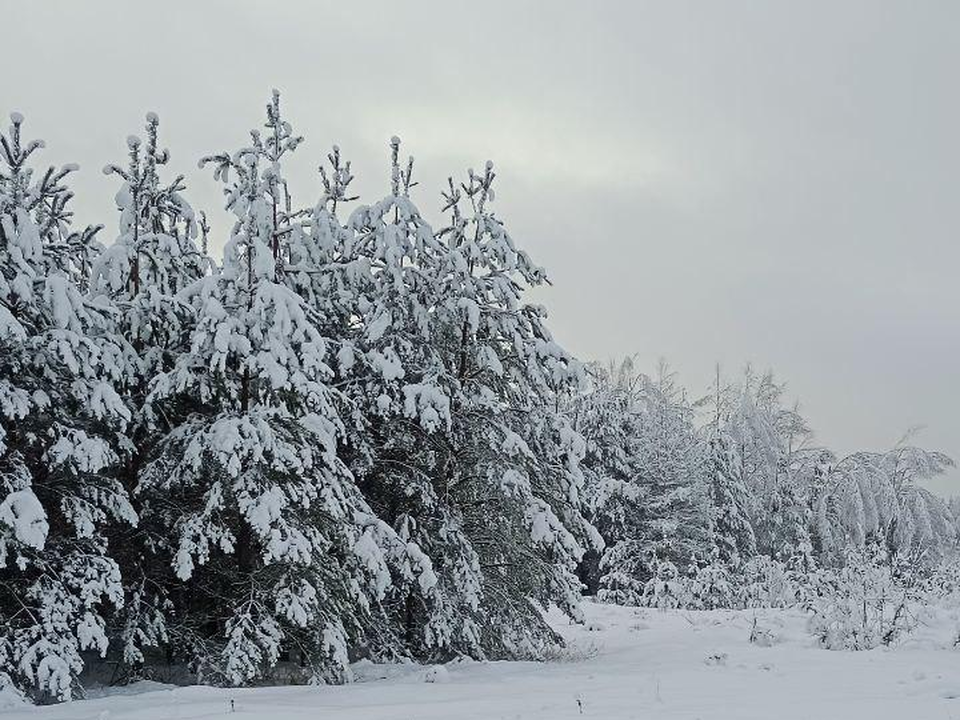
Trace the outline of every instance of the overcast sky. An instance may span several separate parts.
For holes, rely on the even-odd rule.
[[[289,167],[303,202],[315,200],[319,185],[314,168],[334,141],[353,160],[362,199],[372,201],[388,189],[388,138],[397,133],[417,160],[416,200],[428,218],[438,220],[439,190],[446,176],[492,158],[498,169],[498,209],[517,241],[548,269],[555,286],[543,294],[557,338],[583,359],[637,353],[646,369],[665,355],[693,391],[707,387],[716,360],[732,375],[748,360],[786,380],[824,443],[842,451],[888,448],[912,425],[927,425],[918,441],[959,457],[960,263],[960,96],[958,90],[960,2],[898,2],[474,2],[18,2],[2,0],[0,112],[22,111],[30,133],[46,139],[45,162],[79,162],[78,218],[114,227],[115,179],[100,175],[105,162],[122,162],[127,134],[140,132],[146,111],[157,111],[174,170],[186,173],[194,206],[212,211],[220,246],[226,228],[217,184],[195,165],[201,154],[239,147],[260,119],[271,88],[281,89],[289,121],[307,138]],[[960,472],[936,486],[952,495]]]

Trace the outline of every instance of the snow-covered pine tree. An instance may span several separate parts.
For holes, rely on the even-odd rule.
[[[115,197],[120,217],[117,240],[101,254],[94,265],[91,293],[105,297],[120,310],[114,330],[126,339],[136,359],[124,384],[125,397],[134,414],[130,434],[135,448],[124,465],[123,483],[131,492],[160,435],[192,409],[190,402],[152,418],[142,411],[150,383],[157,376],[172,369],[180,355],[190,350],[190,336],[195,324],[194,308],[179,294],[208,274],[212,263],[196,245],[198,229],[193,210],[183,196],[183,175],[176,176],[171,183],[162,183],[158,171],[169,161],[169,152],[158,145],[159,120],[153,112],[146,117],[146,142],[135,136],[127,138],[128,160],[126,166],[108,165],[103,172],[120,176],[123,184]],[[137,528],[118,540],[124,577],[126,602],[119,630],[123,665],[133,671],[144,661],[143,648],[168,642],[165,608],[170,604],[167,592],[171,578],[168,565],[156,557],[157,550],[169,541],[167,524],[157,525],[148,509]]]
[[[644,584],[644,591],[637,604],[658,609],[675,609],[687,606],[690,600],[687,587],[676,566],[671,561],[654,556],[649,578]]]
[[[264,676],[285,651],[295,651],[313,679],[338,679],[349,675],[347,648],[356,641],[369,605],[378,602],[390,581],[380,540],[389,528],[376,521],[336,451],[343,429],[330,379],[326,339],[318,332],[313,309],[282,281],[289,253],[284,240],[295,222],[281,160],[302,141],[281,116],[277,92],[267,106],[266,137],[253,130],[251,146],[203,159],[215,166],[215,177],[225,183],[226,207],[236,215],[221,269],[185,291],[198,316],[189,352],[178,357],[173,368],[159,377],[147,401],[156,414],[189,396],[198,408],[160,440],[159,452],[141,478],[140,491],[173,533],[170,561],[183,585],[186,651],[199,672],[234,685]]]
[[[695,609],[727,609],[739,607],[741,600],[741,592],[736,575],[731,570],[731,563],[722,559],[719,546],[714,544],[711,556],[692,571],[686,583],[685,601],[688,607]]]
[[[328,156],[329,167],[322,169],[324,194],[301,233],[292,234],[290,281],[319,313],[338,344],[335,367],[338,387],[348,403],[344,456],[377,516],[393,527],[401,544],[389,557],[393,581],[383,602],[389,620],[368,636],[368,650],[427,658],[442,657],[457,653],[481,655],[478,625],[480,572],[476,556],[443,498],[439,497],[433,474],[439,430],[449,427],[449,402],[436,382],[442,368],[430,338],[429,317],[436,288],[435,261],[440,245],[411,198],[413,160],[401,165],[398,138],[391,138],[391,192],[377,203],[357,207],[343,227],[335,213],[349,197],[350,167],[336,147]]]
[[[398,138],[391,138],[391,191],[381,202],[356,209],[348,221],[359,251],[369,260],[372,282],[365,312],[365,330],[357,346],[363,353],[367,381],[351,387],[368,420],[368,452],[374,463],[357,469],[364,490],[380,516],[392,525],[407,542],[426,553],[437,573],[432,588],[414,582],[406,571],[398,580],[388,608],[406,651],[420,657],[456,654],[482,656],[480,601],[482,580],[478,555],[465,534],[462,518],[439,481],[443,474],[437,465],[445,453],[444,434],[451,426],[449,394],[443,386],[444,368],[431,327],[431,312],[434,308],[443,247],[411,199],[413,157],[401,165]]]
[[[513,242],[501,221],[492,213],[494,170],[488,162],[480,175],[469,170],[467,181],[459,185],[450,180],[444,198],[450,222],[437,234],[443,244],[430,334],[440,359],[438,384],[449,407],[449,425],[439,430],[436,462],[431,470],[439,494],[455,510],[465,535],[477,556],[482,574],[483,645],[486,652],[498,656],[535,655],[558,640],[536,607],[553,603],[577,617],[580,584],[574,572],[585,547],[602,543],[581,512],[583,440],[559,411],[565,394],[579,386],[581,366],[554,342],[545,323],[544,309],[523,303],[523,289],[545,283],[545,274]],[[411,406],[418,409],[436,403],[431,395],[411,395]]]
[[[528,599],[535,590],[541,600],[561,592],[572,611],[572,594],[553,579],[560,576],[543,557],[543,550],[562,539],[567,554],[580,552],[561,524],[567,522],[587,538],[590,534],[579,515],[578,439],[556,412],[558,395],[573,380],[575,363],[553,345],[536,309],[521,306],[522,283],[541,282],[541,272],[514,246],[498,221],[483,208],[492,198],[492,167],[460,188],[450,181],[446,209],[452,213],[451,226],[435,236],[411,200],[412,160],[400,163],[398,138],[391,139],[391,193],[377,204],[356,208],[343,229],[331,216],[351,174],[335,149],[324,177],[325,198],[311,222],[305,249],[292,251],[300,292],[332,310],[341,340],[336,365],[343,393],[350,398],[354,431],[348,432],[351,466],[376,513],[392,525],[414,555],[394,568],[394,583],[386,604],[399,646],[420,658],[460,652],[476,656],[540,651],[544,641],[555,640]],[[484,571],[483,556],[489,549],[487,514],[503,506],[502,529],[516,535],[545,582],[513,569],[501,554]],[[482,602],[493,591],[502,593],[495,607],[507,615],[512,634],[505,643],[498,624],[506,622]],[[549,487],[562,520],[537,494]],[[488,580],[490,574],[511,578],[519,587],[504,587]],[[467,219],[459,211],[464,194],[472,201],[473,214]],[[435,584],[423,583],[426,573],[410,569],[432,564]],[[503,531],[496,537],[502,554],[513,540]],[[544,366],[550,362],[553,375],[545,382]],[[533,476],[544,488],[527,487]]]
[[[207,274],[212,263],[197,246],[198,227],[193,209],[182,195],[185,188],[181,174],[168,184],[161,184],[158,169],[169,161],[169,152],[158,145],[159,118],[150,112],[146,120],[146,143],[134,135],[127,138],[129,160],[126,166],[109,165],[103,169],[106,174],[117,174],[123,183],[115,198],[120,216],[117,240],[100,257],[94,268],[93,292],[108,296],[122,308],[122,331],[141,356],[138,384],[170,368],[172,361],[184,347],[184,336],[190,329],[190,308],[177,297],[180,292]]]
[[[23,117],[14,112],[9,133],[0,136],[0,446],[0,646],[4,673],[20,688],[40,700],[70,699],[83,666],[82,651],[107,652],[106,623],[110,608],[123,604],[120,571],[106,540],[113,524],[134,524],[138,520],[122,484],[115,476],[118,460],[131,447],[123,432],[131,415],[116,388],[127,376],[125,345],[110,332],[113,309],[104,301],[86,301],[76,283],[88,280],[95,229],[71,233],[67,176],[76,166],[36,173],[28,161],[43,143],[22,139]]]

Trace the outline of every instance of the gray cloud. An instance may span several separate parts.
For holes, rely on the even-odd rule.
[[[218,187],[195,167],[199,155],[243,143],[273,86],[283,91],[289,117],[308,140],[291,167],[297,187],[316,193],[315,166],[330,143],[337,142],[355,161],[360,193],[368,200],[386,189],[387,139],[396,132],[418,159],[420,206],[433,217],[445,175],[493,158],[500,172],[498,205],[514,234],[550,272],[556,286],[539,295],[550,306],[557,337],[584,358],[638,352],[648,367],[665,354],[692,388],[705,386],[717,360],[733,373],[748,359],[787,378],[823,440],[842,450],[888,447],[912,424],[928,424],[920,441],[960,456],[955,408],[960,395],[955,367],[960,351],[960,245],[957,241],[960,104],[954,88],[960,50],[954,39],[960,7],[950,2],[604,2],[369,3],[110,2],[10,3],[5,9],[4,72],[0,109],[26,112],[30,130],[48,141],[47,161],[80,161],[78,216],[112,226],[114,181],[98,174],[103,163],[122,159],[125,135],[140,129],[145,111],[157,110],[175,168],[187,173],[194,205],[208,209],[225,232]],[[936,487],[953,493],[955,476]]]

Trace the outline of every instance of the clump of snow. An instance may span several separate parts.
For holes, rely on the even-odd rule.
[[[442,665],[434,665],[427,669],[424,675],[424,682],[429,683],[444,683],[448,682],[450,678],[449,673],[446,667]]]
[[[762,624],[755,617],[749,638],[751,643],[760,647],[770,647],[780,642],[780,638],[776,631],[769,627]]]
[[[723,652],[715,652],[708,655],[704,660],[704,664],[711,666],[726,666],[729,658],[727,653]]]
[[[24,697],[12,684],[8,684],[4,682],[2,673],[0,673],[0,711],[11,711],[19,709],[26,710],[28,707],[28,703]]]
[[[33,492],[28,489],[9,493],[0,504],[0,526],[5,525],[12,530],[14,537],[23,544],[36,549],[43,549],[49,527],[44,509]]]

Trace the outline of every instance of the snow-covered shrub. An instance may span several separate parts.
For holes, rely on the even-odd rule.
[[[940,563],[919,582],[917,586],[925,601],[930,604],[938,604],[951,609],[960,609],[960,561],[952,559]]]
[[[762,555],[750,559],[738,570],[742,606],[749,608],[778,608],[791,607],[797,604],[800,590],[802,584],[785,563]]]
[[[759,618],[755,616],[752,621],[750,634],[748,638],[750,643],[761,647],[769,647],[779,642],[780,638],[778,634],[764,623],[761,623]]]
[[[0,672],[0,711],[13,710],[20,708],[27,704],[24,694],[18,689],[9,676],[4,672]]]
[[[912,629],[916,623],[910,606],[916,599],[915,592],[896,583],[889,566],[877,563],[863,552],[847,552],[845,565],[839,568],[819,571],[815,595],[804,604],[810,612],[809,629],[822,647],[835,650],[865,650],[894,643]]]
[[[685,580],[686,590],[684,594],[687,606],[691,609],[703,609],[708,610],[737,608],[741,601],[737,585],[737,579],[731,572],[726,563],[717,559],[710,563],[697,567],[691,576]]]
[[[599,570],[602,575],[597,597],[602,602],[621,605],[642,605],[646,589],[646,583],[642,578],[651,576],[651,567],[656,565],[649,552],[645,552],[640,542],[630,539],[624,539],[607,548],[600,559]]]
[[[449,682],[450,678],[447,668],[443,665],[434,665],[429,667],[428,667],[424,674],[423,679],[425,683],[436,684],[445,683]]]
[[[661,609],[674,609],[687,607],[689,601],[687,580],[681,577],[675,565],[666,559],[656,563],[654,576],[647,581],[644,587],[644,592],[640,600],[640,605]]]

